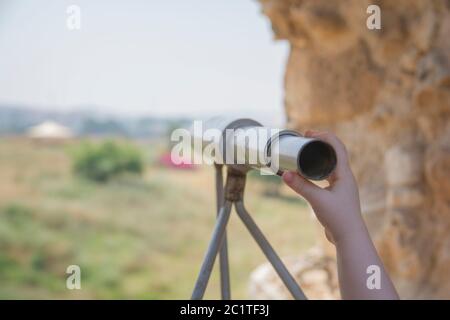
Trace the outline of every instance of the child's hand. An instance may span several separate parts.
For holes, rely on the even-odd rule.
[[[356,182],[354,177],[350,168],[346,149],[342,142],[333,134],[324,132],[318,132],[306,131],[305,136],[322,140],[330,144],[335,150],[337,157],[337,165],[335,170],[328,179],[330,185],[323,189],[317,186],[294,172],[285,172],[282,179],[295,191],[304,197],[311,205],[318,219],[325,228],[327,238],[335,244],[343,239],[348,235],[357,232],[366,230],[361,216],[359,196]]]
[[[337,167],[328,180],[330,185],[323,189],[293,172],[287,172],[283,174],[284,181],[294,190],[305,198],[311,205],[320,222],[325,228],[328,239],[335,244],[336,248],[339,279],[341,295],[343,299],[398,299],[398,295],[378,255],[362,218],[358,190],[356,182],[350,168],[347,153],[343,144],[335,135],[329,133],[307,132],[305,136],[320,139],[332,145],[336,152],[337,158]],[[380,286],[375,290],[368,286],[368,268],[379,267]]]

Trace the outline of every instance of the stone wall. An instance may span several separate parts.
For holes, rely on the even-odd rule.
[[[285,82],[285,105],[289,127],[302,131],[309,129],[325,129],[335,131],[348,147],[352,167],[359,183],[364,215],[379,252],[402,298],[450,298],[450,70],[450,1],[438,0],[392,0],[388,1],[340,0],[260,0],[263,12],[271,21],[276,38],[289,41],[291,48],[286,67]],[[381,9],[381,30],[369,30],[366,26],[368,4],[378,4]],[[322,246],[320,257],[313,256],[317,265],[329,258],[330,249]],[[331,293],[323,294],[315,292],[314,297],[329,297]]]

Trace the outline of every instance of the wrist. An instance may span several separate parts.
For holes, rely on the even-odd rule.
[[[345,246],[349,244],[360,243],[367,241],[370,237],[368,231],[364,222],[362,218],[355,220],[352,224],[346,224],[346,228],[338,233],[333,235],[334,242],[336,247],[339,246]]]
[[[335,240],[335,246],[336,248],[340,248],[358,245],[362,245],[366,243],[371,240],[371,239],[367,230],[367,229],[363,230],[359,230],[342,235]]]

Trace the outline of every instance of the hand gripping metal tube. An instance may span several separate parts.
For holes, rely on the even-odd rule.
[[[332,173],[336,166],[337,162],[336,154],[332,146],[325,142],[317,139],[304,137],[295,131],[287,130],[283,130],[271,139],[270,144],[267,148],[267,154],[270,159],[271,167],[276,168],[280,171],[296,171],[301,175],[310,180],[319,180],[326,179]]]
[[[203,132],[194,132],[194,142],[202,146],[202,152],[207,148],[211,149],[211,144],[217,151],[214,155],[214,162],[222,164],[236,166],[236,165],[259,169],[268,168],[276,173],[288,170],[297,172],[306,178],[312,180],[321,180],[327,178],[335,168],[337,161],[336,154],[332,146],[321,140],[304,137],[296,131],[275,129],[262,126],[259,122],[249,119],[230,119],[217,117],[205,122],[203,128]],[[211,138],[204,134],[209,129],[215,129],[218,134]]]

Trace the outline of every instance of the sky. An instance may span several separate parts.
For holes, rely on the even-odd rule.
[[[262,121],[283,122],[283,74],[289,47],[285,41],[274,41],[269,20],[261,13],[261,5],[255,0],[78,0],[0,0],[0,104],[20,105],[47,110],[69,111],[88,108],[97,113],[133,116],[185,116],[201,118],[218,115],[249,116]],[[66,26],[71,14],[66,11],[71,4],[80,7],[81,30],[71,30]]]

